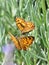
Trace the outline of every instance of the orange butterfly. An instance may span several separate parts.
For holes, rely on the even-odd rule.
[[[30,31],[34,29],[35,27],[35,25],[31,22],[26,22],[24,19],[20,18],[16,18],[16,24],[22,33],[25,33]]]
[[[11,39],[14,43],[17,49],[20,50],[22,49],[25,50],[31,45],[34,40],[34,37],[33,36],[29,36],[25,37],[27,36],[16,38],[18,37],[15,38],[9,31],[9,33],[11,37]]]

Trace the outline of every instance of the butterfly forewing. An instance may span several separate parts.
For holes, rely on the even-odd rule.
[[[26,22],[22,19],[20,18],[16,18],[16,24],[21,31],[21,33],[26,25]]]
[[[25,33],[30,31],[34,29],[35,27],[35,25],[31,22],[26,22],[24,19],[20,18],[16,18],[16,24],[22,33]]]

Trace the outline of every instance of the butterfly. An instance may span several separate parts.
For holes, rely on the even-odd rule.
[[[22,33],[25,33],[30,31],[34,29],[35,27],[35,25],[31,22],[26,22],[24,19],[20,18],[16,18],[16,24],[18,28],[19,28]]]
[[[27,48],[31,45],[34,40],[34,37],[32,36],[25,36],[19,37],[15,37],[9,32],[11,39],[18,50],[23,50],[21,49],[26,50],[27,50]]]

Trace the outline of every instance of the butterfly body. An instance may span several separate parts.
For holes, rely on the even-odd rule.
[[[31,22],[26,22],[24,19],[20,18],[16,18],[16,24],[22,33],[25,33],[30,31],[34,29],[35,27],[33,23]]]
[[[34,40],[34,37],[32,36],[27,36],[15,37],[9,32],[9,33],[11,37],[11,39],[14,43],[14,44],[18,50],[23,50],[21,49],[26,50],[27,50],[27,48],[31,45]],[[31,22],[26,22],[24,19],[20,18],[16,18],[16,24],[19,29],[22,33],[26,33],[34,29],[35,27],[33,23]]]

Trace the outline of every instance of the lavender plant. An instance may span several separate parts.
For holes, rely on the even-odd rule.
[[[14,60],[13,62],[14,54],[13,55],[15,47],[14,45],[10,43],[11,44],[7,44],[2,47],[2,50],[4,54],[3,62],[2,65],[15,65]]]
[[[0,49],[6,42],[7,44],[7,42],[9,38],[8,32],[10,31],[12,34],[16,36],[20,36],[20,31],[17,29],[15,21],[15,16],[18,17],[24,18],[26,21],[33,21],[35,25],[35,30],[28,33],[28,35],[31,35],[35,37],[34,45],[33,43],[27,51],[21,50],[22,51],[18,51],[16,48],[15,50],[15,54],[14,52],[15,56],[15,61],[17,64],[18,65],[49,65],[49,0],[0,0]],[[0,51],[0,64],[2,61],[1,62],[2,59],[2,51]],[[11,52],[12,51],[12,53],[13,53],[13,48],[11,51],[11,49],[9,51],[11,56]],[[7,55],[6,52],[5,55]],[[12,54],[12,56],[14,55]],[[4,60],[4,57],[3,58]]]

